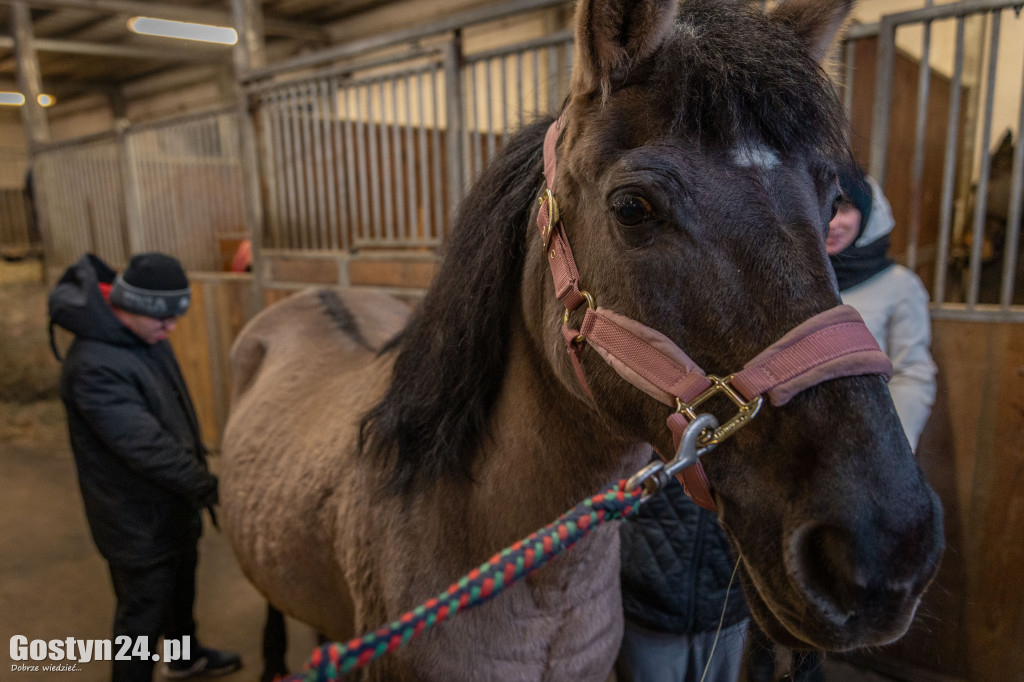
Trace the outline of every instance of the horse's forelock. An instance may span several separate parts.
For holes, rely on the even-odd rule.
[[[830,80],[792,28],[771,18],[754,5],[722,3],[716,0],[688,0],[681,5],[677,30],[658,56],[650,87],[673,112],[673,132],[706,146],[728,148],[750,141],[759,141],[784,152],[803,150],[841,158],[845,150],[845,116]]]
[[[404,331],[382,352],[396,352],[392,381],[383,399],[368,412],[360,424],[360,452],[392,463],[391,485],[393,492],[410,492],[444,475],[469,477],[474,449],[486,434],[487,420],[504,377],[512,315],[516,311],[525,250],[525,234],[541,174],[541,141],[551,119],[530,125],[510,139],[462,201],[447,246],[447,253],[433,284]]]

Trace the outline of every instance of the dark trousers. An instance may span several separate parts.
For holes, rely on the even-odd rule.
[[[139,636],[147,636],[150,652],[159,653],[157,642],[161,635],[169,639],[179,639],[189,635],[193,653],[198,646],[195,637],[196,628],[193,613],[197,559],[196,543],[192,541],[168,561],[144,568],[113,565],[109,566],[117,601],[114,628],[113,654],[117,654],[121,647],[115,639],[120,636],[129,636],[133,648]],[[131,660],[113,661],[113,682],[151,682],[155,663],[150,656],[146,661],[132,655]]]

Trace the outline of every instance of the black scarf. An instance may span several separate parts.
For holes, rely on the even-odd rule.
[[[863,247],[852,245],[841,252],[830,257],[837,279],[840,291],[844,291],[866,281],[891,266],[893,262],[887,255],[890,243],[890,235],[886,234]]]

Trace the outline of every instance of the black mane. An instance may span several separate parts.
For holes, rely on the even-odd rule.
[[[446,255],[433,284],[404,331],[381,352],[397,351],[391,384],[383,399],[366,414],[360,425],[360,450],[362,454],[393,459],[393,491],[409,491],[439,476],[453,474],[469,477],[473,449],[486,433],[487,419],[503,380],[510,336],[510,313],[517,308],[529,218],[542,182],[542,139],[551,119],[537,121],[512,137],[462,201],[448,243]]]

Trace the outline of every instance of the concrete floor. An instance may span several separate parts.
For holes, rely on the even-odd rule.
[[[72,459],[62,423],[22,429],[35,433],[32,441],[17,432],[0,441],[0,645],[0,680],[65,678],[77,682],[98,682],[110,679],[110,662],[93,662],[81,665],[79,673],[12,673],[9,639],[17,634],[31,639],[109,639],[115,604],[106,566],[92,543],[85,520]],[[222,680],[257,680],[261,671],[260,642],[266,605],[240,572],[225,538],[208,525],[200,545],[196,613],[199,636],[205,644],[240,652],[246,667]],[[305,625],[289,621],[289,665],[297,670],[316,644],[313,632]],[[40,419],[51,422],[64,418],[58,404],[21,420]]]
[[[66,679],[73,673],[12,673],[8,643],[13,635],[23,635],[29,639],[109,639],[115,603],[105,564],[93,546],[84,517],[71,454],[66,441],[62,407],[53,401],[28,406],[0,405],[0,629],[0,681],[23,679],[29,674],[33,680]],[[200,638],[209,645],[240,652],[246,667],[224,680],[257,680],[260,673],[260,640],[264,617],[265,603],[242,576],[224,536],[208,526],[201,543],[196,611]],[[289,665],[297,670],[315,645],[315,636],[309,627],[289,621]],[[827,663],[826,682],[886,682],[885,678],[834,660]],[[76,682],[99,682],[110,678],[110,662],[84,663],[71,678]]]

